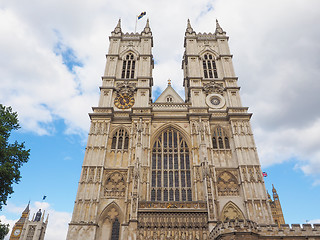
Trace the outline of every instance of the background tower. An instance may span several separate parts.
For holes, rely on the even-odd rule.
[[[272,213],[273,218],[275,223],[280,226],[281,224],[285,224],[285,222],[281,206],[280,202],[279,197],[276,190],[272,184],[273,200],[271,198],[269,194],[268,193],[269,202],[271,207]]]
[[[45,222],[44,219],[45,213],[42,214],[41,209],[38,210],[38,211],[33,217],[31,221],[29,219],[30,210],[29,207],[30,203],[29,202],[26,208],[23,212],[21,218],[15,224],[13,228],[10,236],[10,240],[44,240],[45,233],[48,222],[48,214]]]

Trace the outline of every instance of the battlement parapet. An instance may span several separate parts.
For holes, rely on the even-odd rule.
[[[278,225],[274,224],[269,225],[265,224],[258,224],[252,221],[248,220],[230,220],[223,222],[218,222],[211,232],[210,237],[211,240],[218,239],[224,239],[220,237],[223,235],[238,234],[244,235],[250,233],[257,236],[253,239],[259,239],[263,237],[265,239],[269,237],[280,237],[284,239],[288,237],[296,239],[311,237],[314,239],[320,239],[320,224],[313,224],[315,225],[307,224],[292,224],[290,228],[290,224],[283,224],[279,227]]]

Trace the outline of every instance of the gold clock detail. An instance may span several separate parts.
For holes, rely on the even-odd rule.
[[[118,94],[114,101],[115,106],[120,109],[126,109],[131,108],[134,104],[135,101],[133,96],[132,95],[124,94]]]

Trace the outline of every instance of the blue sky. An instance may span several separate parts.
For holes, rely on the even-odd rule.
[[[216,17],[230,38],[229,42],[239,86],[242,102],[254,114],[251,121],[258,151],[263,170],[269,172],[265,182],[270,193],[273,183],[279,194],[286,222],[295,223],[315,222],[320,220],[320,210],[317,203],[320,198],[320,110],[318,106],[320,99],[319,45],[320,31],[316,23],[320,22],[320,2],[316,0],[295,0],[284,0],[280,2],[275,0],[231,0],[167,1],[144,0],[134,1],[124,0],[120,2],[99,0],[92,2],[77,0],[64,1],[58,0],[39,1],[31,0],[27,4],[4,0],[0,4],[0,103],[13,107],[18,113],[22,129],[12,135],[12,140],[25,141],[26,147],[31,149],[30,161],[21,168],[22,178],[0,215],[1,220],[14,224],[30,199],[33,214],[39,207],[46,209],[50,216],[46,240],[64,239],[71,216],[84,154],[89,123],[88,114],[93,106],[98,106],[99,88],[105,65],[105,55],[108,49],[108,37],[121,16],[123,32],[134,31],[135,17],[143,10],[148,14],[138,22],[137,30],[141,32],[148,16],[154,39],[153,55],[155,60],[153,99],[167,86],[167,79],[171,78],[174,89],[183,97],[181,60],[183,55],[183,40],[187,19],[190,18],[192,26],[196,32],[214,32]],[[43,195],[48,197],[42,202]]]

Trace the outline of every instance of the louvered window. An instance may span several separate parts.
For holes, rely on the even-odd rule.
[[[123,61],[122,71],[121,78],[128,79],[133,79],[134,77],[135,68],[135,64],[134,55],[131,53],[128,53]]]
[[[216,64],[212,55],[210,54],[205,54],[203,58],[203,64],[204,78],[218,78],[218,76],[217,71]]]

